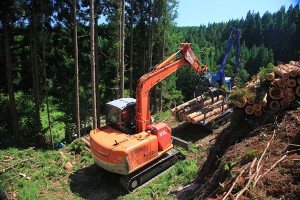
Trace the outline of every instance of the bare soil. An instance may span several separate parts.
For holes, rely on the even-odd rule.
[[[213,143],[209,147],[209,152],[206,161],[199,166],[199,171],[198,176],[193,183],[180,190],[171,192],[177,199],[223,199],[230,189],[232,188],[226,199],[235,199],[239,193],[246,187],[239,199],[299,199],[300,193],[300,110],[292,110],[288,111],[282,110],[276,113],[268,113],[259,118],[245,116],[242,112],[236,110],[232,117],[232,121],[231,125],[218,134]],[[266,151],[259,163],[258,162],[264,151]],[[238,178],[242,171],[244,171],[242,175]],[[254,176],[255,172],[258,176]]]

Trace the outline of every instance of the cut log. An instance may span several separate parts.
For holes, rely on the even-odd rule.
[[[266,106],[262,108],[262,110],[264,113],[268,113],[270,110],[269,106]]]
[[[249,105],[248,104],[245,108],[245,110],[246,114],[250,115],[254,113],[254,111],[253,106]]]
[[[257,117],[261,117],[262,113],[262,111],[260,110],[258,111],[254,111],[254,115]]]
[[[290,88],[295,87],[296,87],[297,83],[296,84],[296,80],[292,79],[287,79],[286,83],[288,87],[292,87]]]
[[[204,120],[214,115],[220,114],[221,113],[229,108],[229,107],[226,103],[224,106],[220,106],[220,107],[213,110],[205,114],[201,114],[201,115],[191,119],[191,120],[193,123],[197,123],[202,121],[206,121]]]
[[[293,94],[293,88],[291,88],[287,87],[285,90],[285,92],[287,95],[292,94]]]
[[[197,102],[198,103],[194,105],[184,109],[184,112],[188,112],[188,111],[202,108],[208,106],[217,102],[218,100],[220,104],[221,101],[222,103],[225,98],[223,95],[219,95],[218,97],[214,97],[213,99],[205,100],[207,101]]]
[[[283,99],[280,101],[280,105],[283,107],[288,107],[289,105],[288,99]]]
[[[201,98],[201,96],[200,96],[196,98],[195,98],[184,103],[176,107],[175,106],[175,111],[178,111],[183,109],[189,106],[191,106],[197,103],[197,100]]]
[[[262,107],[261,106],[260,104],[254,104],[253,107],[254,111],[260,111]]]
[[[216,107],[218,107],[222,105],[220,104],[224,104],[224,100],[223,102],[224,97],[222,98],[218,101],[216,103],[217,98],[214,99],[215,104],[214,102],[211,106],[210,104],[213,102],[210,100],[208,100],[202,103],[201,103],[203,108],[204,106],[205,108],[205,110],[202,109],[200,110],[187,115],[187,118],[190,119],[200,115],[204,113],[202,112],[210,111],[214,109]]]
[[[281,66],[275,68],[275,73],[282,78],[286,80],[287,78],[288,80],[289,76],[288,72],[287,72],[281,68],[279,67]]]
[[[291,77],[296,77],[297,75],[297,71],[294,67],[293,65],[287,64],[285,65],[280,65],[279,67],[286,71],[289,75]]]
[[[253,105],[255,101],[256,95],[256,93],[252,92],[246,95],[247,101],[248,104]]]
[[[286,85],[286,81],[285,80],[281,78],[276,78],[278,79],[274,79],[273,83],[275,84],[273,85],[280,87],[280,88],[284,88]]]
[[[293,102],[296,98],[294,94],[293,94],[289,96],[288,97],[288,101],[289,103]]]
[[[175,116],[176,112],[175,108],[172,108],[170,111],[172,116]]]
[[[255,101],[253,100],[255,99],[251,99],[247,100],[247,102],[249,105],[253,105]]]
[[[275,73],[273,72],[269,73],[267,76],[267,80],[272,81],[273,81],[275,77]]]
[[[269,89],[269,96],[273,99],[278,100],[282,98],[284,94],[282,89],[277,87],[273,87]]]
[[[236,106],[240,108],[242,108],[246,106],[247,102],[247,98],[242,98],[241,100],[236,103]]]
[[[292,64],[292,65],[300,67],[300,62],[296,61],[290,61],[289,65],[290,64]]]
[[[300,97],[300,86],[299,84],[296,88],[295,92],[296,96]]]
[[[297,84],[300,85],[300,77],[298,77],[297,80]]]
[[[269,105],[271,110],[275,110],[273,111],[279,110],[280,106],[280,103],[278,101],[274,100],[273,99],[270,103],[270,105]]]
[[[290,64],[286,64],[290,69],[298,72],[300,71],[300,67],[297,65]]]

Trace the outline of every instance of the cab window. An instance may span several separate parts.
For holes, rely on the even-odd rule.
[[[133,107],[129,107],[122,111],[122,125],[128,128],[132,128],[134,127],[136,122],[135,119],[135,106],[131,106]]]
[[[111,123],[118,124],[119,124],[119,111],[120,113],[119,109],[111,106],[107,107],[107,121]]]

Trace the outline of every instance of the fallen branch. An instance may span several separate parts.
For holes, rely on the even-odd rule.
[[[285,155],[282,157],[274,163],[271,167],[271,168],[268,169],[261,177],[265,176],[266,174],[270,172],[273,168],[275,168],[276,165],[286,158],[287,155]]]
[[[231,195],[231,192],[236,184],[238,180],[242,175],[248,167],[249,165],[248,163],[248,165],[244,167],[244,168],[240,173],[239,175],[235,180],[233,184],[226,194],[223,198],[222,200],[226,200],[226,198],[227,198],[230,193]]]
[[[85,139],[81,137],[80,140],[82,140],[89,148],[90,146],[90,142]]]
[[[20,164],[24,163],[31,160],[36,159],[34,158],[30,158],[22,160],[17,163],[14,164],[6,168],[1,170],[0,173],[2,173],[6,172],[6,171],[11,169],[15,167]]]
[[[256,164],[257,158],[255,157],[251,164],[249,171],[249,175],[251,176],[252,174],[252,170],[254,167],[255,162]]]
[[[239,192],[238,193],[235,198],[235,200],[241,199],[240,198],[240,197],[249,187],[251,183],[255,176],[255,174],[253,174],[249,179],[245,187]]]
[[[283,154],[287,154],[295,152],[300,151],[300,149],[293,149],[295,150],[287,151]]]
[[[259,160],[257,164],[256,171],[258,171],[258,169],[260,166],[261,161],[265,154],[270,144],[269,141],[266,147]]]

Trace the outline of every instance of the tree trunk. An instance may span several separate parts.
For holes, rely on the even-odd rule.
[[[77,29],[76,8],[77,1],[75,0],[73,0],[73,9],[74,27],[74,54],[75,72],[75,85],[76,103],[76,126],[77,136],[79,139],[81,135],[80,130],[81,125],[80,120],[80,107],[79,88],[79,75],[78,56],[78,50],[77,33]]]
[[[120,97],[123,98],[124,96],[124,63],[125,43],[124,45],[125,37],[125,0],[121,0],[121,18],[120,35],[121,35],[120,40],[121,47],[120,50],[121,51],[120,54],[121,55],[120,62]]]
[[[162,59],[164,62],[165,58],[165,49],[166,27],[167,10],[167,0],[166,2],[164,13],[164,15],[163,26],[164,26],[163,31],[163,35],[162,52]],[[159,89],[159,110],[161,113],[162,109],[162,99],[163,89],[163,85],[161,81],[159,84],[160,91]]]
[[[133,93],[132,82],[132,78],[133,62],[133,22],[134,24],[133,19],[134,16],[133,15],[134,4],[134,0],[131,0],[131,28],[130,49],[130,65],[129,69],[130,73],[129,81],[130,87],[130,96],[131,98]]]
[[[18,122],[16,106],[14,91],[13,82],[12,72],[11,57],[9,40],[8,29],[8,23],[7,19],[8,15],[8,2],[4,1],[5,2],[1,2],[2,16],[2,21],[3,33],[5,49],[6,69],[7,84],[9,100],[9,107],[11,118],[11,124],[13,132],[15,136],[15,140],[19,145],[21,141],[21,137],[19,129]]]
[[[53,150],[54,148],[54,144],[52,132],[52,126],[49,107],[48,89],[47,74],[46,66],[46,62],[45,53],[46,55],[45,48],[45,42],[44,25],[44,16],[43,5],[43,1],[41,1],[41,12],[43,16],[42,17],[42,35],[43,39],[42,46],[42,53],[43,69],[44,87],[46,99],[46,106],[48,122],[48,126],[50,134],[50,140],[52,148]],[[45,140],[45,135],[44,138]]]
[[[50,115],[49,104],[48,93],[48,89],[47,84],[48,86],[47,77],[46,63],[45,58],[45,46],[44,42],[42,47],[43,59],[43,69],[44,81],[44,85],[46,100],[46,106],[47,112],[48,124],[50,135],[52,149],[54,149],[54,144],[52,130],[52,125]]]
[[[150,32],[149,30],[148,47],[148,60],[149,72],[152,67],[153,63],[152,64],[153,50],[153,41],[154,23],[154,17],[155,17],[154,13],[155,7],[155,0],[153,0],[153,2],[152,4],[152,0],[150,0],[149,13],[149,26]],[[153,103],[154,115],[157,111],[157,96],[156,85],[155,85],[152,90],[153,92]]]
[[[97,123],[100,127],[101,122],[100,113],[100,102],[99,85],[100,76],[99,65],[99,52],[98,47],[99,49],[98,34],[99,36],[98,20],[99,16],[97,11],[98,9],[99,3],[100,2],[96,1],[95,6],[95,11],[96,9],[95,16],[95,53],[95,77],[96,81],[95,85],[97,86],[95,87],[96,93],[96,107]]]
[[[40,106],[39,87],[39,75],[38,58],[37,41],[38,35],[36,25],[37,25],[37,21],[36,14],[35,5],[33,5],[33,17],[32,21],[33,29],[33,72],[33,86],[34,90],[35,108],[35,122],[36,122],[35,126],[36,140],[37,144],[40,144],[41,140],[40,135],[41,130],[40,117]]]
[[[90,36],[91,58],[91,74],[92,92],[92,104],[93,122],[93,129],[97,128],[97,120],[96,103],[96,94],[95,87],[96,89],[95,80],[95,54],[94,31],[94,0],[90,0]]]

